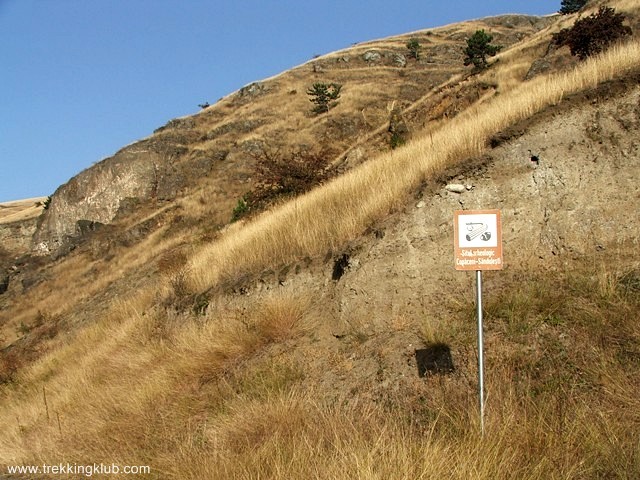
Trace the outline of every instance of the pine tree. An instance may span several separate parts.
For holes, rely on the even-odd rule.
[[[315,113],[319,114],[328,112],[331,107],[335,105],[335,101],[339,98],[342,85],[334,83],[329,84],[321,83],[314,83],[312,87],[308,89],[306,93],[311,97],[310,100],[316,106],[311,110]]]
[[[407,49],[409,50],[410,56],[417,60],[421,59],[420,58],[420,54],[421,46],[417,38],[411,38],[406,44]]]
[[[467,41],[467,46],[464,52],[466,56],[464,60],[464,66],[472,64],[478,69],[484,69],[488,67],[487,57],[496,55],[503,46],[491,45],[494,36],[489,35],[483,30],[477,30]]]
[[[558,12],[564,15],[575,13],[577,12],[585,6],[588,0],[562,0],[561,4],[561,8]]]

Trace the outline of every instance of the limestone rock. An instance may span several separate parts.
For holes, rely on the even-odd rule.
[[[373,50],[369,50],[371,51],[368,51],[363,54],[363,58],[366,62],[371,63],[375,63],[380,62],[381,58],[381,54],[377,51]]]
[[[392,59],[394,66],[401,67],[406,67],[407,61],[406,57],[404,55],[397,53],[396,53],[392,55]]]
[[[461,184],[449,184],[445,186],[445,189],[450,192],[457,193],[462,193],[466,191],[467,191],[467,189],[465,185]]]

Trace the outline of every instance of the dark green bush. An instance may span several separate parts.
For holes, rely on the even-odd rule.
[[[554,35],[553,42],[559,46],[569,46],[572,55],[578,56],[582,61],[590,56],[600,53],[610,46],[611,44],[632,33],[630,27],[623,25],[625,18],[623,14],[616,13],[613,8],[601,6],[598,12],[581,19],[577,20],[571,28],[564,29]]]
[[[417,38],[411,38],[406,44],[406,46],[409,51],[410,56],[415,59],[419,61],[420,55],[421,46]]]
[[[247,195],[246,195],[239,199],[233,211],[231,221],[234,222],[238,220],[248,213],[249,209],[249,206],[246,199]]]
[[[405,144],[406,140],[403,135],[398,132],[393,132],[391,135],[389,142],[392,149],[395,149]]]

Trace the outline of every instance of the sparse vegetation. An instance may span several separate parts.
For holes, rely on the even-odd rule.
[[[0,461],[10,464],[105,463],[150,464],[153,478],[393,479],[400,478],[504,479],[631,478],[640,465],[638,448],[640,339],[635,323],[640,303],[640,274],[632,256],[623,265],[571,259],[553,272],[531,270],[514,262],[489,289],[485,306],[488,330],[486,435],[481,438],[477,424],[473,301],[458,287],[459,300],[438,297],[450,314],[425,318],[424,312],[406,310],[370,331],[371,312],[342,308],[339,288],[349,289],[357,258],[339,283],[330,281],[330,265],[302,271],[301,282],[278,281],[279,270],[329,258],[370,234],[375,223],[415,203],[414,193],[451,165],[484,154],[491,136],[572,94],[636,70],[640,61],[640,43],[622,44],[584,62],[566,74],[536,77],[522,86],[502,87],[500,93],[423,132],[416,132],[404,148],[372,158],[337,178],[327,179],[328,156],[311,150],[265,149],[257,155],[256,194],[269,209],[219,231],[206,245],[193,243],[193,229],[171,238],[163,228],[147,236],[136,249],[118,250],[108,262],[92,259],[81,249],[47,268],[48,281],[24,293],[20,315],[10,318],[12,330],[28,324],[27,337],[39,333],[60,311],[69,312],[59,338],[47,338],[34,357],[0,349]],[[420,343],[450,345],[456,369],[444,375],[417,376],[406,363]],[[123,273],[146,264],[158,265],[148,284],[117,284]],[[329,304],[314,283],[306,283],[317,269],[327,276]],[[417,253],[432,255],[408,236],[398,241]],[[241,198],[233,212],[246,217],[251,195]],[[378,125],[384,145],[389,111],[382,109]],[[226,218],[242,190],[238,189],[224,200]],[[195,203],[207,216],[212,197]],[[363,265],[360,275],[380,275],[384,273]],[[400,345],[407,350],[390,361],[387,356]],[[101,262],[110,265],[98,279],[94,274]],[[352,289],[348,295],[365,296],[379,293]],[[89,299],[114,294],[95,306]],[[180,205],[181,215],[189,215],[186,201]],[[358,369],[373,363],[372,373]],[[176,308],[186,298],[188,308]],[[52,314],[40,314],[43,304]]]
[[[416,59],[414,60],[419,60],[420,58],[420,52],[422,48],[418,39],[416,38],[412,38],[406,43],[406,47],[409,51],[409,53],[410,57]]]
[[[391,136],[389,142],[391,149],[395,149],[399,147],[404,145],[406,142],[406,138],[405,140],[404,135],[399,132],[395,131],[390,134],[392,135]]]
[[[342,87],[342,85],[335,83],[325,84],[327,83],[314,83],[307,91],[307,95],[309,95],[311,103],[315,104],[312,111],[317,114],[326,113],[337,104],[337,100],[340,98],[340,94]]]
[[[5,369],[5,394],[34,406],[27,412],[11,402],[0,414],[5,429],[1,443],[4,455],[17,455],[34,428],[39,434],[38,461],[54,464],[61,452],[73,458],[112,462],[119,458],[151,462],[152,470],[168,478],[311,478],[320,470],[324,478],[419,478],[426,475],[450,478],[511,479],[624,477],[638,467],[634,426],[640,422],[640,404],[637,397],[637,358],[623,353],[640,349],[633,313],[638,309],[638,296],[625,294],[630,272],[603,271],[589,266],[563,272],[552,282],[531,272],[506,272],[501,289],[487,303],[488,336],[500,339],[488,353],[487,385],[489,390],[484,438],[478,433],[473,374],[473,337],[455,336],[456,371],[446,377],[430,376],[412,381],[401,381],[380,400],[360,396],[359,402],[324,402],[322,392],[305,380],[314,369],[311,357],[306,364],[288,348],[278,347],[279,355],[268,356],[270,346],[293,339],[319,327],[309,315],[309,298],[271,295],[248,310],[230,297],[211,305],[200,319],[182,319],[179,323],[157,309],[142,313],[140,304],[130,303],[112,318],[80,331],[78,343],[66,346],[19,377]],[[368,335],[348,343],[352,355],[364,355],[369,350]],[[451,337],[447,324],[439,324],[435,338],[430,326],[424,339]],[[77,359],[63,370],[54,368],[64,358]],[[47,420],[45,408],[60,417],[59,423]],[[45,407],[41,381],[48,376]],[[528,323],[527,329],[513,328],[512,322]],[[471,303],[459,305],[463,312],[474,310]],[[100,379],[98,386],[87,382],[95,377]],[[161,337],[156,327],[166,325]]]
[[[275,215],[258,218],[240,232],[234,232],[233,238],[223,238],[204,248],[191,259],[193,279],[198,289],[205,290],[218,282],[228,269],[240,269],[242,264],[247,271],[260,270],[275,262],[287,263],[299,258],[318,255],[335,245],[341,245],[357,237],[372,221],[387,213],[425,178],[450,163],[477,155],[484,151],[488,138],[509,125],[561,100],[565,95],[593,86],[606,79],[635,68],[640,57],[640,44],[633,43],[626,46],[610,50],[603,56],[581,64],[576,70],[569,73],[535,79],[495,98],[490,104],[478,106],[449,121],[446,129],[433,130],[427,138],[412,142],[411,147],[398,150],[396,155],[376,159],[327,183],[325,187],[279,209]],[[269,242],[263,242],[266,230],[270,231]]]
[[[249,205],[246,199],[246,196],[239,199],[234,209],[232,214],[231,221],[234,222],[241,218],[249,212]]]
[[[465,56],[464,65],[467,66],[473,64],[476,69],[482,70],[488,67],[487,57],[491,57],[496,55],[501,50],[502,46],[492,45],[493,36],[485,32],[484,29],[476,31],[467,41],[467,46],[464,51]]]
[[[632,34],[630,27],[623,25],[625,18],[624,14],[616,13],[614,8],[601,6],[598,12],[576,21],[573,27],[562,30],[554,35],[554,43],[559,46],[569,46],[572,55],[578,56],[582,61],[588,57],[602,52],[612,44],[624,37]]]
[[[317,152],[301,146],[284,152],[281,148],[265,146],[260,152],[256,154],[255,181],[256,187],[247,195],[243,199],[242,213],[249,211],[260,211],[267,205],[279,198],[296,196],[308,191],[329,178],[328,163],[328,155],[324,152]]]
[[[389,141],[390,147],[393,149],[400,147],[406,143],[409,132],[407,125],[403,118],[401,109],[397,107],[391,108],[388,131],[391,135]]]

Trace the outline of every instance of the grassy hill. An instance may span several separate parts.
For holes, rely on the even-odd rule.
[[[0,296],[0,424],[0,461],[9,465],[94,464],[151,466],[144,478],[633,478],[640,472],[639,336],[640,268],[637,255],[640,139],[640,45],[635,38],[585,62],[576,62],[565,49],[549,49],[551,34],[575,22],[575,16],[540,19],[512,15],[463,23],[359,45],[318,58],[283,74],[248,86],[194,116],[170,122],[151,137],[184,148],[176,163],[227,152],[212,174],[183,186],[174,201],[145,200],[86,237],[69,253],[54,260],[26,256],[18,260],[8,292]],[[504,226],[505,270],[485,274],[487,429],[481,437],[477,417],[473,275],[452,270],[453,210],[500,207]],[[234,223],[229,222],[239,198],[256,187],[254,148],[267,145],[277,149],[306,146],[326,152],[333,168],[331,178],[304,195],[280,198]],[[504,48],[489,69],[478,74],[462,67],[461,44],[477,28],[489,29]],[[326,115],[311,116],[305,90],[316,80],[342,83],[340,103]],[[421,352],[437,345],[449,347],[454,369],[447,374],[420,375]],[[408,128],[406,144],[392,150],[388,122],[396,106]],[[422,59],[402,67],[395,64],[408,39],[416,37],[424,47]],[[633,1],[605,2],[626,14],[635,32],[640,14]],[[381,52],[379,63],[364,59],[365,52]],[[445,189],[450,183],[466,185],[463,194]],[[15,478],[49,478],[45,473]]]

